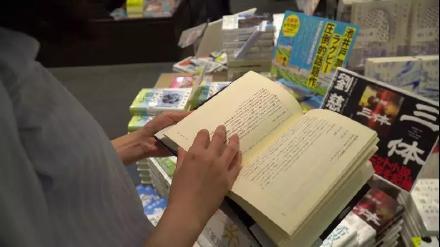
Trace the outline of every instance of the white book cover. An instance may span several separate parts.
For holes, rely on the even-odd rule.
[[[252,237],[247,231],[245,227],[236,219],[232,218],[227,215],[220,209],[215,212],[215,213],[208,221],[199,237],[198,242],[201,246],[206,247],[221,247],[244,246],[255,247],[260,246]]]
[[[422,80],[423,82],[420,87],[419,94],[432,99],[438,102],[439,100],[439,55],[434,55],[432,56],[418,56],[422,61]],[[437,45],[438,48],[438,42]]]
[[[433,233],[438,235],[439,231],[439,179],[424,179],[420,178],[416,183],[416,184],[411,192],[411,196],[425,228],[429,233]]]
[[[414,57],[388,57],[386,58],[367,58],[365,66],[365,76],[371,78],[384,82],[388,83],[394,86],[416,93],[421,80],[422,65],[422,61]]]
[[[413,9],[411,18],[410,29],[410,45],[409,50],[411,55],[418,55],[425,54],[423,55],[439,54],[439,0],[413,0]]]
[[[373,1],[356,1],[352,1],[351,22],[360,26],[360,32],[351,57],[349,65],[353,68],[363,68],[366,58],[373,57],[394,56],[403,54],[405,52],[408,39],[408,29],[411,7],[411,0],[395,0]]]
[[[323,242],[320,247],[344,247],[348,245],[357,246],[358,246],[357,235],[357,229],[351,225],[348,221],[344,219],[341,222],[331,233]]]
[[[376,230],[361,218],[355,214],[351,212],[346,216],[345,220],[357,231],[357,241],[359,245],[360,246],[364,245],[368,243],[376,241],[375,240],[376,234]]]
[[[412,56],[401,57],[367,58],[365,65],[365,76],[371,78],[388,83],[392,85],[414,93],[431,99],[435,101],[439,101],[439,73],[438,69],[439,63],[439,55],[433,56],[419,56],[411,57]]]

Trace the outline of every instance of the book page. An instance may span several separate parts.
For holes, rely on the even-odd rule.
[[[248,72],[206,103],[177,124],[164,132],[165,135],[184,149],[188,150],[192,143],[198,131],[202,129],[207,129],[212,135],[218,125],[225,124],[227,131],[227,138],[234,134],[238,134],[240,141],[240,149],[244,153],[250,149],[264,137],[270,133],[288,118],[302,115],[302,109],[296,100],[286,90],[276,83],[254,72]]]
[[[336,113],[326,110],[313,110],[301,117],[285,121],[280,127],[248,153],[244,154],[244,166],[232,190],[237,195],[252,205],[276,224],[289,235],[293,234],[300,224],[317,205],[344,174],[355,169],[352,164],[357,163],[356,159],[373,144],[375,132],[351,120]]]
[[[371,163],[367,162],[366,164],[358,168],[352,175],[352,176],[346,179],[338,192],[338,196],[333,196],[321,207],[310,221],[292,236],[287,235],[263,215],[250,205],[245,203],[242,207],[249,213],[264,231],[272,240],[276,245],[281,247],[286,246],[311,246],[310,243],[317,239],[312,236],[319,236],[329,224],[341,211],[346,204],[341,198],[353,198],[354,196],[366,182],[374,173]],[[241,200],[234,195],[230,196],[235,200]]]

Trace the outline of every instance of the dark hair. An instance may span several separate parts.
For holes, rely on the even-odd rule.
[[[3,0],[0,6],[0,26],[26,33],[40,39],[58,39],[85,36],[90,34],[87,23],[88,16],[87,9],[87,2],[84,0]]]

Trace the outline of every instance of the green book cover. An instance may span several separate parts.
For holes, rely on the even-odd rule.
[[[156,160],[159,164],[160,166],[166,173],[170,178],[172,177],[175,171],[176,167],[176,157],[157,157]]]
[[[133,115],[131,119],[128,124],[128,130],[129,132],[133,132],[145,126],[148,122],[152,120],[153,118],[152,116],[144,115]]]
[[[164,111],[182,111],[186,110],[190,96],[191,96],[192,88],[169,88],[153,89],[143,88],[138,94],[130,106],[130,113],[133,115],[156,115]]]

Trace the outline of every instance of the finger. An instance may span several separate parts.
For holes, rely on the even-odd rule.
[[[146,126],[145,126],[148,130],[150,135],[153,135],[159,131],[169,126],[173,125],[177,123],[185,117],[191,113],[189,112],[178,112],[174,111],[174,112],[169,111],[171,112],[166,112],[159,115],[146,124]]]
[[[147,157],[160,157],[171,156],[172,154],[168,149],[161,146],[160,147],[158,143],[157,145],[151,144],[146,144],[146,150]]]
[[[226,129],[224,125],[221,125],[217,127],[212,137],[212,140],[209,146],[209,148],[217,154],[221,155],[225,147],[226,137]]]
[[[192,145],[193,147],[197,147],[208,148],[210,140],[209,135],[209,134],[208,130],[204,129],[201,129],[197,134],[194,140]]]
[[[180,121],[191,113],[190,111],[168,111],[163,113],[166,117],[171,119],[174,123],[176,123]]]
[[[240,151],[238,151],[229,165],[228,170],[230,171],[234,169],[234,167],[239,166],[241,166],[242,158],[242,152]]]
[[[242,153],[239,151],[234,158],[231,164],[229,172],[229,179],[231,187],[236,180],[242,168],[241,161],[242,163]]]
[[[229,141],[222,155],[222,159],[229,165],[232,161],[235,156],[239,150],[239,140],[238,135],[235,134],[229,138]]]
[[[182,148],[179,147],[178,150],[177,157],[176,168],[175,172],[176,174],[181,167],[186,154],[186,151]]]

